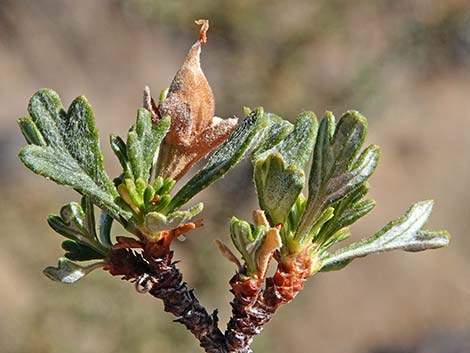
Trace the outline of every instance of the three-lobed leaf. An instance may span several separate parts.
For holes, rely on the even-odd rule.
[[[153,124],[151,114],[147,109],[140,108],[137,115],[136,124],[129,130],[126,148],[128,161],[133,174],[126,177],[136,180],[140,178],[148,182],[150,178],[151,169],[153,165],[156,152],[168,131],[170,127],[170,117],[166,117]]]
[[[92,259],[101,259],[106,257],[111,246],[110,241],[102,242],[96,231],[96,229],[93,204],[88,196],[83,196],[81,204],[72,202],[62,207],[59,215],[49,215],[48,219],[48,223],[56,232],[69,239],[63,242],[62,247],[68,252],[64,255],[71,260],[85,261]]]
[[[349,226],[368,213],[375,207],[375,200],[362,200],[369,190],[369,186],[367,182],[361,184],[348,194],[339,200],[332,204],[334,211],[334,215],[322,228],[319,234],[315,237],[314,241],[319,244],[322,244],[322,248],[329,248],[343,237],[338,238],[336,233]]]
[[[131,216],[129,212],[121,208],[114,200],[118,195],[112,182],[104,171],[103,156],[99,146],[98,132],[95,125],[93,112],[90,105],[84,97],[79,97],[73,101],[68,111],[65,111],[58,95],[53,90],[43,89],[34,94],[30,101],[28,108],[31,118],[23,118],[19,120],[20,127],[29,145],[22,148],[19,155],[22,162],[34,172],[58,183],[72,187],[81,193],[90,196],[93,203],[104,209],[114,218],[121,221],[127,219]]]
[[[307,205],[298,229],[298,233],[301,238],[309,233],[313,224],[323,211],[333,203],[346,195],[368,179],[374,171],[378,162],[380,151],[378,146],[372,145],[360,153],[367,131],[367,120],[357,112],[351,111],[344,114],[336,126],[333,114],[327,112],[321,121],[315,146],[309,181],[309,192]]]
[[[398,219],[389,223],[374,235],[369,238],[363,240],[352,244],[331,254],[327,254],[323,257],[321,271],[325,271],[338,270],[344,267],[354,259],[359,257],[363,257],[369,254],[399,249],[413,252],[439,248],[448,245],[450,236],[447,232],[441,231],[432,231],[422,230],[428,219],[432,210],[433,201],[423,201],[412,205],[405,215]]]
[[[289,213],[293,205],[304,186],[305,177],[303,169],[311,154],[315,140],[318,124],[315,115],[311,112],[303,112],[297,119],[293,130],[278,143],[262,153],[258,153],[253,157],[254,165],[254,179],[260,207],[266,212],[273,224],[284,224]],[[286,131],[287,127],[282,129],[278,128],[277,135]],[[282,124],[275,122],[274,127],[276,127]]]
[[[45,276],[54,281],[57,281],[66,284],[71,284],[76,282],[85,276],[92,271],[103,266],[103,263],[96,263],[86,266],[82,266],[75,263],[65,258],[59,258],[57,267],[49,266],[44,269],[43,272]]]

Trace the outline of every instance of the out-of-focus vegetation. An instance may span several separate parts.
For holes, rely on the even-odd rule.
[[[238,111],[242,105],[264,104],[280,114],[293,115],[302,107],[314,106],[318,109],[333,108],[343,112],[353,106],[362,110],[372,107],[379,108],[386,95],[380,88],[387,85],[389,71],[397,65],[411,72],[418,79],[426,79],[450,68],[454,69],[470,65],[470,43],[468,3],[455,1],[444,4],[430,1],[367,1],[353,2],[330,0],[315,1],[301,0],[290,3],[280,0],[268,1],[229,1],[223,2],[203,1],[191,2],[180,0],[170,2],[161,0],[122,1],[128,14],[142,17],[150,23],[159,25],[175,35],[193,35],[189,25],[194,18],[205,17],[212,19],[210,39],[215,45],[216,54],[207,54],[206,65],[224,72],[230,72],[234,76],[225,75],[218,80],[219,96],[224,114]]]
[[[339,114],[348,109],[358,109],[371,121],[369,141],[381,144],[383,155],[371,188],[379,206],[354,231],[355,239],[372,233],[388,219],[397,217],[409,203],[425,197],[436,199],[433,223],[446,227],[455,236],[449,249],[412,256],[400,253],[357,261],[342,272],[314,277],[294,303],[281,310],[254,346],[257,352],[374,352],[446,353],[469,352],[470,325],[470,241],[467,235],[470,192],[470,97],[470,5],[467,0],[324,1],[216,1],[84,0],[77,2],[6,0],[0,2],[0,174],[2,241],[0,248],[0,352],[13,353],[72,352],[185,352],[198,350],[188,333],[170,321],[157,301],[137,294],[130,285],[98,272],[75,286],[64,286],[49,282],[39,271],[61,253],[60,240],[46,225],[45,213],[54,213],[75,194],[31,175],[15,158],[22,139],[16,127],[16,118],[25,114],[27,101],[38,88],[51,87],[60,93],[65,103],[81,93],[87,96],[94,107],[101,135],[113,132],[123,135],[141,101],[141,90],[146,83],[156,92],[168,85],[198,32],[192,21],[201,17],[210,18],[211,27],[202,57],[204,69],[215,93],[218,116],[240,115],[242,105],[259,106],[289,118],[305,108],[320,114],[327,108]],[[239,168],[204,194],[206,228],[192,235],[176,249],[186,278],[209,308],[220,307],[223,322],[229,314],[227,281],[234,271],[213,248],[203,247],[198,237],[228,239],[228,217],[233,214],[246,219],[255,203],[249,168]],[[109,170],[119,170],[106,141],[102,141]]]

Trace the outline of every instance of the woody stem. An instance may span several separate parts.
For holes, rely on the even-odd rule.
[[[201,305],[191,289],[183,282],[181,273],[172,261],[173,252],[169,252],[163,256],[155,257],[145,251],[141,254],[128,249],[113,249],[105,269],[115,276],[120,276],[124,279],[136,283],[136,289],[140,292],[146,292],[163,301],[165,311],[171,313],[177,317],[175,321],[184,325],[199,341],[202,348],[208,353],[227,353],[224,334],[218,328],[217,310],[211,314]]]
[[[235,295],[231,303],[232,307],[232,316],[228,324],[225,335],[227,340],[228,353],[252,353],[251,345],[255,336],[260,334],[265,324],[269,322],[278,308],[282,305],[291,302],[303,288],[304,283],[310,273],[310,260],[303,259],[287,266],[280,263],[274,276],[266,279],[266,288],[262,290],[263,281],[251,279],[242,279],[238,274],[233,277],[230,283],[232,287],[231,292]]]

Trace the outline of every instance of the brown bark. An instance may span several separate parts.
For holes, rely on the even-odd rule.
[[[231,303],[232,307],[232,317],[228,324],[226,334],[227,345],[229,353],[253,353],[250,347],[255,336],[261,333],[264,325],[270,321],[273,315],[279,307],[292,301],[303,288],[305,280],[310,276],[311,264],[311,260],[306,251],[290,261],[279,264],[274,276],[266,280],[266,288],[262,290],[263,281],[250,278],[245,279],[238,274],[233,277],[230,283],[232,288],[231,291],[235,296]]]
[[[143,293],[147,292],[153,296],[163,301],[165,311],[171,313],[177,317],[175,321],[183,324],[199,341],[202,348],[208,353],[226,353],[225,337],[218,327],[217,310],[210,315],[193,294],[193,290],[188,288],[186,283],[182,281],[182,275],[172,261],[173,252],[169,252],[164,255],[156,257],[145,251],[141,254],[129,249],[113,249],[106,268],[114,276],[120,276],[124,279],[135,283],[138,291]]]

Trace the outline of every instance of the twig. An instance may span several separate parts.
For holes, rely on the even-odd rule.
[[[251,278],[244,279],[238,274],[233,277],[230,283],[232,288],[231,292],[235,295],[231,303],[232,307],[232,316],[227,326],[226,335],[228,349],[229,353],[252,353],[251,345],[255,336],[260,334],[265,324],[269,322],[276,311],[281,305],[286,304],[293,300],[299,292],[303,289],[304,283],[310,274],[312,262],[306,251],[288,263],[280,263],[274,276],[266,279],[266,288],[261,290],[264,281]]]
[[[177,317],[175,321],[183,324],[200,342],[200,346],[208,353],[227,353],[224,334],[218,328],[217,310],[210,315],[197,299],[192,290],[188,288],[186,283],[182,281],[182,275],[172,261],[173,253],[170,252],[160,257],[154,257],[145,251],[141,254],[128,249],[113,249],[106,268],[113,276],[120,276],[124,279],[135,283],[138,291],[142,293],[148,293],[157,298],[162,300],[164,304],[164,310],[171,313]]]

